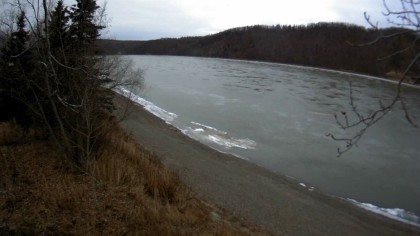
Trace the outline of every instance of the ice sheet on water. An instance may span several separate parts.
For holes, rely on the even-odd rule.
[[[215,128],[214,128],[210,126],[204,125],[196,122],[192,122],[190,123],[196,126],[200,127],[202,128],[196,128],[199,129],[205,129],[210,130],[221,133],[226,134],[228,133],[221,131],[220,131]]]
[[[167,123],[169,123],[173,121],[177,116],[176,114],[169,112],[163,109],[144,99],[132,93],[128,90],[124,88],[119,88],[119,89],[115,91],[117,92],[124,96],[129,98],[133,101],[141,105],[148,111],[158,117],[162,119]]]
[[[240,139],[229,136],[227,132],[218,130],[215,128],[195,122],[191,122],[189,127],[183,130],[185,134],[193,138],[203,142],[209,142],[217,145],[227,149],[233,148],[233,147],[245,149],[256,149],[256,142],[252,140],[248,139]]]
[[[307,184],[300,182],[302,183],[299,183],[300,186],[307,189],[309,191],[314,191],[315,189],[315,187],[309,186]]]
[[[223,148],[228,149],[233,147],[245,149],[255,149],[256,145],[255,141],[248,139],[239,139],[229,136],[226,132],[218,130],[215,128],[195,122],[190,122],[190,127],[186,127],[183,125],[176,127],[181,130],[185,134],[195,139],[205,143],[208,142],[215,144]],[[146,110],[150,112],[156,116],[162,119],[167,123],[171,124],[178,116],[159,107],[141,97],[134,94],[126,88],[120,88],[115,91],[122,95],[129,98],[133,101],[143,106]]]
[[[373,212],[402,222],[420,227],[420,217],[414,214],[403,209],[397,208],[382,208],[369,203],[362,203],[357,201],[353,199],[346,199],[348,200],[354,204],[365,209]]]

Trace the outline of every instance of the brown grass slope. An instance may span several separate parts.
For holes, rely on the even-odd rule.
[[[111,131],[106,137],[106,144],[96,160],[89,164],[86,172],[74,171],[54,149],[51,143],[40,138],[34,130],[24,132],[17,126],[9,122],[0,124],[0,235],[15,234],[97,235],[197,235],[236,235],[263,234],[259,228],[234,218],[225,212],[197,199],[191,191],[181,183],[178,177],[163,166],[152,153],[145,150],[117,126],[113,127]]]

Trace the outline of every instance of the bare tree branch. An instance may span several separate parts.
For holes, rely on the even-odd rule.
[[[347,152],[356,145],[369,128],[376,124],[394,108],[397,103],[400,103],[405,115],[405,119],[415,128],[419,128],[417,124],[410,116],[408,108],[404,100],[401,95],[403,83],[409,78],[411,72],[415,70],[419,66],[420,52],[418,45],[420,34],[420,1],[412,0],[400,0],[401,6],[401,10],[394,11],[390,9],[386,0],[382,0],[385,10],[384,15],[392,25],[400,27],[407,27],[399,30],[398,32],[389,34],[381,34],[372,41],[362,44],[356,44],[348,43],[354,46],[367,46],[375,44],[382,40],[395,38],[406,35],[415,36],[410,45],[385,56],[378,58],[380,60],[388,59],[408,51],[414,51],[415,54],[409,63],[405,68],[401,76],[398,81],[396,91],[390,103],[386,104],[379,100],[379,108],[374,111],[363,115],[356,105],[353,93],[353,89],[351,81],[349,85],[350,89],[350,95],[349,95],[351,111],[349,112],[357,118],[354,120],[350,120],[349,113],[343,112],[339,115],[335,114],[334,117],[338,126],[344,130],[353,129],[357,129],[356,134],[348,137],[337,137],[331,133],[326,135],[336,141],[342,142],[345,144],[344,148],[337,148],[338,157]],[[378,25],[373,23],[369,15],[365,11],[364,15],[365,19],[373,29],[380,31]],[[393,19],[394,17],[400,21],[397,22]]]

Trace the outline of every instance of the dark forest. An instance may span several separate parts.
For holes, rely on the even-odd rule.
[[[415,37],[414,33],[383,39],[371,44],[376,39],[384,35],[388,35],[407,30],[399,28],[371,29],[355,25],[342,23],[317,23],[306,25],[293,26],[287,25],[263,26],[262,25],[234,28],[212,35],[200,37],[165,38],[156,40],[144,41],[133,41],[101,40],[99,44],[106,54],[153,55],[173,55],[226,58],[265,61],[326,68],[379,76],[395,74],[403,70],[413,57],[416,49],[408,50],[395,56],[388,58],[392,54],[405,48],[409,47]]]

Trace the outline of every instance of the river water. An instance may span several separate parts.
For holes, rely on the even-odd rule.
[[[358,146],[337,158],[337,148],[344,145],[326,136],[330,133],[338,137],[352,136],[357,130],[342,130],[337,124],[333,114],[347,113],[352,121],[356,117],[351,113],[349,81],[353,87],[353,100],[360,111],[364,114],[379,108],[379,100],[386,104],[392,99],[396,89],[395,84],[370,77],[317,69],[269,63],[203,58],[159,56],[128,56],[144,73],[144,89],[138,95],[142,97],[141,101],[149,110],[190,136],[220,151],[230,153],[275,172],[295,178],[309,191],[316,190],[362,203],[370,203],[362,206],[399,216],[420,224],[420,219],[407,213],[406,210],[420,216],[420,129],[412,126],[405,118],[400,104],[378,123],[369,129],[359,142]],[[420,122],[420,89],[404,87],[404,98],[413,121]]]

